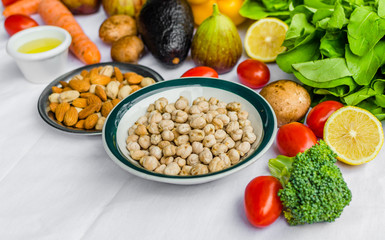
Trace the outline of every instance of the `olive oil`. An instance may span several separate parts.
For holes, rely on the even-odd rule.
[[[18,51],[19,52],[27,54],[32,54],[45,52],[53,49],[60,45],[62,42],[61,40],[54,38],[44,38],[40,39],[36,39],[26,43],[19,48]]]

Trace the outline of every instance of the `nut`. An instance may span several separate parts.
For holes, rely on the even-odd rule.
[[[64,120],[63,121],[66,126],[72,126],[76,124],[78,120],[78,113],[75,107],[70,107],[66,112],[64,116]]]
[[[99,85],[96,85],[95,90],[95,95],[99,97],[102,101],[107,101],[107,95],[103,87]]]
[[[110,81],[111,83],[111,78],[107,76],[103,75],[96,75],[90,78],[91,85],[92,84],[94,84],[106,86]]]
[[[78,98],[74,100],[73,99],[72,104],[73,106],[79,108],[83,108],[87,107],[88,103],[87,105],[87,99],[85,98]]]
[[[90,89],[90,85],[91,86],[89,82],[85,80],[83,80],[73,79],[69,81],[69,86],[73,89],[78,91],[79,92],[86,92]]]
[[[91,104],[85,108],[81,111],[80,111],[78,116],[80,120],[81,119],[85,119],[92,114],[96,112],[96,110],[100,107],[96,104]],[[96,125],[96,122],[95,123]]]
[[[68,90],[70,91],[65,91],[61,93],[60,92],[59,98],[59,102],[61,103],[66,102],[68,102],[66,103],[71,102],[80,96],[80,95],[79,91],[73,90]]]
[[[102,105],[101,109],[101,113],[103,117],[107,117],[110,112],[113,108],[114,107],[111,101],[106,101],[108,102],[104,102]]]
[[[85,129],[93,129],[97,123],[99,117],[98,116],[96,113],[94,113],[90,115],[85,119],[84,126]]]
[[[55,116],[57,121],[62,122],[64,119],[65,114],[70,108],[70,104],[66,102],[65,102],[58,104],[58,106],[56,108],[55,112]]]
[[[106,93],[109,98],[113,99],[117,98],[119,90],[120,82],[118,81],[112,81],[108,83],[106,87]]]

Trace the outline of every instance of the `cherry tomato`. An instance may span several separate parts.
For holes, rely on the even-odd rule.
[[[335,101],[329,100],[331,101],[325,101],[320,103],[313,108],[312,108],[308,114],[306,121],[306,123],[310,129],[314,132],[317,137],[322,138],[323,138],[323,132],[325,123],[331,114],[340,108],[344,106],[342,103]]]
[[[35,20],[28,16],[19,14],[15,14],[10,16],[5,19],[4,24],[5,29],[10,36],[22,30],[33,27],[38,26],[38,24]]]
[[[254,89],[256,88],[260,88],[267,84],[270,78],[270,73],[269,69],[266,64],[257,60],[251,59],[247,59],[239,64],[237,68],[237,74],[239,79],[241,83],[249,87]]]
[[[273,223],[280,215],[282,211],[282,204],[278,195],[279,189],[282,189],[282,186],[278,179],[272,176],[260,176],[253,179],[247,186],[245,190],[244,201],[244,205],[247,218],[252,225],[256,227],[265,227]]]
[[[296,155],[300,152],[302,152],[316,144],[317,138],[310,128],[301,123],[297,122],[291,122],[293,123],[286,124],[280,127],[277,133],[276,143],[279,151],[282,155],[292,157]]]
[[[2,0],[3,6],[7,6],[10,5],[15,2],[19,0]]]
[[[190,69],[184,73],[181,77],[209,77],[218,78],[218,73],[212,68],[205,66],[199,66]]]

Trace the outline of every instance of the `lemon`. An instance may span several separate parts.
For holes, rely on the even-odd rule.
[[[359,165],[371,161],[377,156],[384,142],[384,135],[381,122],[370,112],[360,108],[352,106],[347,106],[339,109],[333,113],[325,123],[324,132],[324,140],[338,156],[337,159],[349,165]]]
[[[288,29],[288,25],[284,22],[276,18],[265,18],[257,21],[252,24],[248,29],[246,33],[245,40],[244,44],[246,53],[250,58],[265,62],[274,62],[278,54],[283,52],[287,49],[282,44],[285,38]]]

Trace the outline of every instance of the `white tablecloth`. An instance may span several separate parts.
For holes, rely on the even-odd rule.
[[[323,223],[292,227],[288,225],[282,215],[274,224],[264,229],[258,229],[251,226],[246,219],[243,208],[243,196],[246,185],[255,177],[268,174],[267,161],[279,153],[275,145],[260,159],[246,169],[217,181],[199,185],[182,186],[159,183],[145,180],[129,174],[116,165],[105,153],[100,136],[83,136],[67,134],[48,126],[40,117],[37,110],[37,99],[47,84],[33,84],[25,80],[12,58],[6,54],[5,47],[8,37],[3,28],[4,18],[2,18],[0,33],[0,210],[0,240],[25,239],[66,239],[93,239],[269,239],[384,239],[385,233],[385,160],[385,147],[372,162],[359,166],[349,166],[338,163],[353,194],[351,203],[334,223]],[[101,9],[97,14],[77,18],[84,30],[100,48],[103,62],[111,61],[109,49],[98,37],[98,28],[106,16]],[[194,66],[190,57],[179,67],[171,70],[163,67],[148,53],[138,62],[156,70],[166,79],[177,78],[188,69]],[[284,73],[274,64],[269,64],[271,75],[271,81],[294,77]],[[84,65],[70,54],[66,72]],[[238,81],[235,67],[231,72],[220,76],[224,79]],[[244,35],[247,23],[239,30]],[[33,15],[39,23],[43,24],[39,16]],[[244,52],[241,61],[247,58]]]

